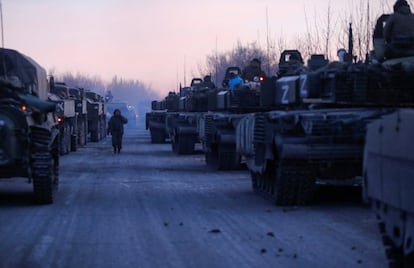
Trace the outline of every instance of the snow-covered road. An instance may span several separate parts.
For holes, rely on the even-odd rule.
[[[252,192],[249,173],[245,170],[235,171],[212,171],[207,168],[202,154],[182,156],[173,155],[170,144],[150,145],[149,133],[142,127],[138,129],[127,129],[124,139],[124,149],[120,155],[113,155],[109,137],[98,143],[88,143],[86,147],[61,158],[60,173],[60,186],[53,205],[39,206],[32,204],[31,196],[32,188],[21,179],[5,180],[0,181],[0,267],[207,267],[376,267],[386,267],[386,262],[375,218],[369,208],[343,193],[330,194],[306,207],[277,207]]]

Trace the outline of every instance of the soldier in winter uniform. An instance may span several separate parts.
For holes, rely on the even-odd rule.
[[[112,144],[114,152],[114,154],[118,153],[119,154],[121,150],[122,146],[122,139],[124,128],[123,124],[124,125],[129,121],[125,117],[121,115],[121,113],[119,109],[115,109],[113,115],[110,119],[108,123],[108,131],[112,136]]]
[[[256,58],[252,60],[249,65],[244,68],[242,72],[242,78],[246,81],[253,81],[255,77],[259,77],[261,76],[266,77],[266,73],[261,69],[261,63],[259,59]]]
[[[387,58],[399,57],[404,56],[411,56],[414,48],[414,14],[411,13],[410,7],[406,0],[397,0],[393,7],[394,13],[387,20],[384,29],[384,37],[388,46],[387,51]],[[409,54],[411,55],[404,55]]]

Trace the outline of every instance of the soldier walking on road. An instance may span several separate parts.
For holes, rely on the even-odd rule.
[[[115,109],[113,115],[110,119],[108,123],[108,131],[112,136],[112,144],[114,152],[114,154],[118,153],[119,154],[121,150],[122,146],[122,139],[124,128],[123,124],[124,125],[129,121],[125,117],[121,115],[121,113],[119,109]]]

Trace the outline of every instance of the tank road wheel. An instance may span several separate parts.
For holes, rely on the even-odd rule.
[[[154,144],[158,144],[165,143],[166,135],[165,136],[165,131],[162,129],[158,129],[152,128],[150,129],[151,139],[151,143]]]
[[[42,130],[38,131],[38,133],[32,133],[33,139],[33,143],[31,151],[31,170],[33,183],[34,199],[37,204],[49,204],[53,203],[53,192],[57,189],[59,172],[59,154],[57,149],[57,145],[55,142],[53,148],[49,148],[50,132],[48,137],[45,135],[48,131]]]
[[[315,179],[312,174],[312,172],[302,165],[297,161],[285,161],[280,162],[279,164],[273,180],[273,192],[272,194],[276,204],[284,206],[297,205],[303,205],[307,204],[312,200],[315,189]]]

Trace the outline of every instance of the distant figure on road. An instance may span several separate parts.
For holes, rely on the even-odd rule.
[[[110,119],[108,123],[108,134],[110,133],[112,136],[112,144],[114,152],[114,154],[118,153],[119,154],[121,150],[122,146],[122,139],[124,130],[124,126],[122,126],[128,122],[128,119],[121,115],[121,111],[119,109],[115,109],[113,113],[113,115]]]

